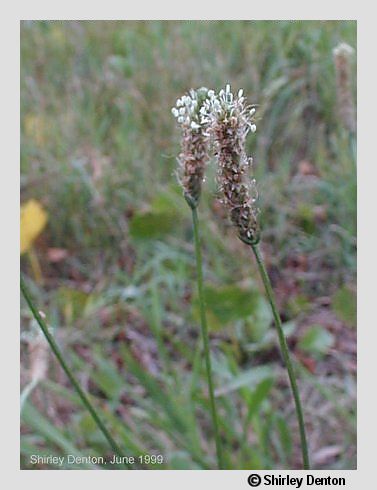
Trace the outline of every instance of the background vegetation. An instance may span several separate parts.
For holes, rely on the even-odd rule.
[[[276,291],[290,346],[296,357],[313,465],[320,469],[355,469],[356,321],[356,176],[354,154],[338,115],[335,74],[332,50],[341,41],[356,47],[356,23],[351,21],[259,22],[234,21],[172,22],[96,21],[24,22],[21,27],[21,201],[37,200],[47,212],[47,226],[27,254],[20,261],[39,306],[84,388],[88,390],[116,439],[128,455],[163,454],[163,469],[214,468],[215,454],[208,408],[204,364],[200,349],[195,283],[195,266],[190,215],[174,176],[180,135],[169,109],[188,88],[202,85],[219,89],[229,81],[234,89],[243,88],[251,103],[259,104],[257,132],[248,142],[260,193],[263,249]],[[222,437],[228,468],[294,468],[300,466],[299,439],[289,387],[276,344],[272,318],[261,287],[250,251],[235,237],[215,196],[214,167],[210,166],[200,207],[211,341]],[[22,419],[21,466],[31,469],[30,454],[107,455],[109,449],[41,339],[26,305],[22,302],[21,357]],[[356,82],[354,58],[352,91]]]

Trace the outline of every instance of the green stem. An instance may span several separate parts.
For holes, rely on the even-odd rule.
[[[208,330],[205,308],[203,285],[202,258],[200,240],[198,217],[196,207],[191,207],[192,211],[193,224],[195,247],[197,270],[197,279],[200,308],[201,327],[204,350],[209,395],[211,412],[214,431],[218,465],[219,469],[224,469],[220,437],[219,432],[219,427],[215,402],[210,353]]]
[[[274,294],[268,274],[264,264],[263,258],[257,244],[251,246],[255,256],[261,277],[263,281],[268,299],[270,303],[276,326],[282,355],[287,369],[296,410],[299,427],[301,442],[301,449],[304,469],[310,469],[309,459],[303,413],[295,374],[293,366],[291,361],[288,347],[284,333],[280,316],[277,307]]]
[[[27,286],[22,276],[21,275],[20,282],[21,290],[30,309],[35,319],[39,325],[45,337],[57,359],[73,386],[80,398],[83,404],[88,410],[96,424],[107,440],[114,452],[119,456],[124,456],[122,452],[98,415],[95,409],[82,389],[66,363],[60,350],[54,339],[50,333],[46,324],[34,304]]]

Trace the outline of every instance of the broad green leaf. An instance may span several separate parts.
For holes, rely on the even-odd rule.
[[[160,238],[169,233],[172,232],[176,225],[176,220],[174,215],[166,212],[155,212],[149,211],[135,214],[130,221],[130,235],[136,239],[153,239]]]
[[[325,353],[331,348],[334,343],[334,336],[324,328],[319,325],[313,325],[304,333],[300,339],[298,344],[301,349],[311,353]]]
[[[138,239],[153,239],[160,238],[167,234],[172,233],[177,227],[182,220],[185,212],[187,213],[187,206],[183,198],[179,196],[175,190],[168,190],[166,192],[157,194],[151,203],[148,210],[136,213],[130,220],[130,233],[133,238]]]
[[[355,328],[357,321],[357,305],[356,296],[355,292],[344,286],[335,293],[332,299],[332,307],[337,316],[349,326]]]
[[[217,287],[208,285],[205,289],[205,300],[209,326],[213,329],[219,329],[228,325],[232,322],[239,320],[246,319],[257,321],[260,319],[264,322],[266,317],[265,300],[257,289],[253,287],[243,288],[235,285]],[[198,321],[200,317],[198,299],[195,299],[194,314]]]
[[[157,194],[151,203],[151,210],[156,213],[167,213],[170,215],[174,215],[178,218],[189,214],[187,205],[185,201],[182,196],[182,190],[177,186],[172,187],[174,188],[169,188],[164,192]]]

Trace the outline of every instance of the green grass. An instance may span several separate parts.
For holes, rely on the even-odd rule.
[[[356,47],[356,22],[347,21],[318,21],[104,22],[25,22],[21,25],[21,199],[37,198],[49,213],[49,224],[35,245],[45,281],[42,288],[29,279],[28,283],[57,340],[119,443],[127,454],[164,454],[163,469],[215,468],[215,452],[206,388],[205,368],[200,347],[193,241],[190,213],[174,177],[180,135],[169,110],[186,89],[203,85],[217,89],[229,82],[235,88],[243,87],[251,103],[259,104],[257,133],[248,143],[259,187],[264,253],[293,351],[316,363],[314,377],[301,364],[300,385],[304,383],[303,404],[308,410],[308,440],[313,455],[325,447],[339,446],[338,456],[312,465],[316,468],[355,468],[355,376],[348,368],[354,357],[343,347],[342,337],[354,339],[354,311],[341,298],[354,294],[356,279],[356,170],[348,139],[337,117],[335,79],[332,50],[340,41]],[[227,467],[252,469],[299,467],[299,440],[283,368],[271,335],[272,320],[260,284],[249,279],[257,276],[247,250],[235,238],[215,199],[214,167],[210,167],[200,205],[205,285],[208,296],[208,315],[220,429]],[[106,445],[55,362],[51,360],[48,375],[29,396],[22,419],[22,468],[31,468],[29,454],[64,454],[69,450],[81,454],[109,454]],[[335,347],[318,356],[297,347],[306,330],[321,321],[334,330]],[[35,327],[26,306],[22,303],[22,386],[26,386]],[[68,257],[56,264],[48,259],[49,248],[65,248]],[[302,161],[311,162],[315,175],[302,175]],[[28,262],[22,259],[23,271],[31,278]],[[323,303],[321,320],[311,320]],[[243,298],[250,297],[251,309]]]

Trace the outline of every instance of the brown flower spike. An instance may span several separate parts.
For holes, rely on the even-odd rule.
[[[222,201],[228,210],[233,225],[237,228],[239,238],[244,242],[251,245],[258,243],[260,236],[258,220],[258,209],[256,205],[257,193],[255,179],[249,176],[252,158],[247,156],[245,149],[245,140],[249,131],[255,132],[256,128],[253,119],[255,108],[246,105],[242,88],[235,97],[230,90],[230,84],[225,89],[220,91],[217,96],[213,91],[209,91],[207,100],[203,103],[201,123],[208,126],[208,130],[214,142],[218,166],[218,179]]]
[[[202,105],[208,94],[208,89],[204,87],[195,90],[191,89],[188,94],[177,100],[176,105],[172,110],[173,114],[182,128],[181,151],[178,157],[179,168],[178,173],[178,179],[184,191],[184,196],[190,207],[197,207],[200,197],[202,184],[204,177],[205,167],[209,160],[208,150],[209,148],[209,136],[200,122],[200,110]]]

